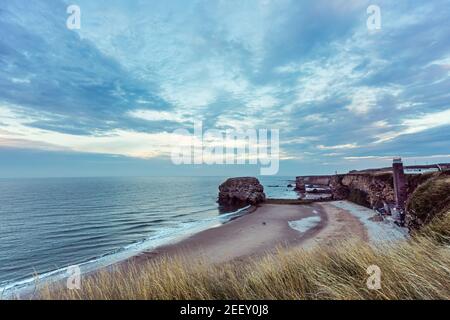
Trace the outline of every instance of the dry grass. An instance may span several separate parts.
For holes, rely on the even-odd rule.
[[[420,229],[422,225],[426,225],[436,217],[438,217],[450,210],[450,171],[448,172],[443,172],[438,174],[434,174],[432,178],[428,180],[424,183],[418,186],[409,199],[407,205],[407,222],[409,227],[413,229]]]
[[[46,288],[41,293],[41,299],[244,299],[450,299],[450,253],[449,242],[450,212],[442,219],[433,223],[421,234],[408,241],[381,248],[374,248],[366,243],[352,242],[339,243],[332,247],[317,248],[307,251],[296,249],[280,249],[277,254],[268,255],[258,260],[242,263],[237,262],[216,266],[210,266],[201,262],[187,263],[181,258],[154,261],[144,265],[132,266],[126,271],[117,269],[113,271],[100,273],[83,281],[81,290],[77,291],[53,288]],[[369,276],[366,271],[369,265],[378,265],[381,269],[381,289],[376,291],[367,289],[366,282]]]

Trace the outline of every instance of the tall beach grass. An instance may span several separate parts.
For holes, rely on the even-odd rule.
[[[117,267],[113,270],[101,272],[82,280],[81,290],[70,290],[60,287],[48,287],[39,292],[39,299],[233,299],[450,299],[450,240],[449,236],[450,212],[409,239],[400,243],[388,244],[376,248],[366,243],[355,241],[342,242],[326,247],[319,247],[309,250],[281,248],[276,252],[257,259],[212,266],[201,261],[187,261],[182,257],[161,259],[138,265],[129,265],[126,269]],[[366,269],[373,264],[381,269],[381,287],[378,291],[369,289],[366,283],[369,276]]]

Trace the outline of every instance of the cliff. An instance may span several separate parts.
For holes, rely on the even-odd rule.
[[[386,204],[390,205],[395,203],[394,185],[392,171],[388,170],[374,170],[358,171],[345,174],[325,176],[307,176],[297,177],[296,182],[296,190],[303,192],[305,184],[311,184],[326,185],[330,187],[333,196],[333,200],[342,200],[346,199],[361,205],[371,208],[382,208]],[[406,175],[406,188],[407,196],[411,195],[418,186],[432,177],[434,173],[426,173],[415,175]]]
[[[364,174],[350,174],[334,177],[332,188],[333,198],[336,199],[343,199],[343,191],[347,189],[347,197],[344,198],[354,202],[371,208],[376,207],[383,207],[385,202],[389,204],[395,202],[395,198],[393,182],[393,178],[391,173],[368,173]]]

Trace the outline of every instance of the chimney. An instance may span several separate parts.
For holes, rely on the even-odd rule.
[[[393,172],[394,188],[396,204],[397,209],[405,210],[405,204],[407,199],[406,192],[406,180],[404,172],[403,164],[401,158],[394,158],[393,163]]]

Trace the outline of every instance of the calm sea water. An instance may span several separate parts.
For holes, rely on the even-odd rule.
[[[44,179],[0,179],[0,290],[22,286],[33,281],[31,277],[36,273],[42,277],[55,277],[64,273],[67,266],[80,265],[85,272],[124,259],[144,250],[150,249],[181,236],[226,222],[241,212],[221,213],[216,202],[219,184],[224,181],[224,177],[183,177],[169,178],[150,177],[146,178],[66,178]],[[261,177],[261,181],[268,197],[285,198],[295,198],[297,194],[287,187],[290,178],[270,177]]]

